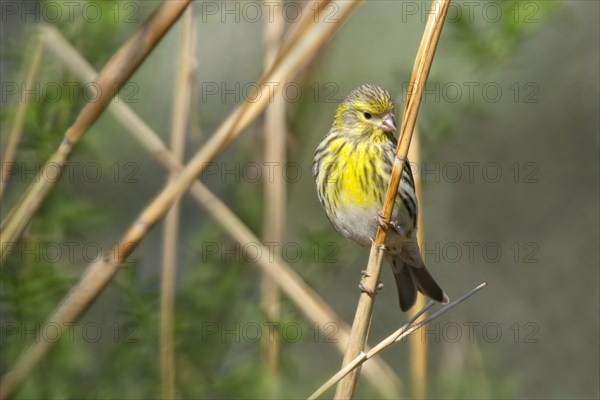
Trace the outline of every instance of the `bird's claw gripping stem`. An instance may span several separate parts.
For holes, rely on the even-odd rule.
[[[362,270],[361,273],[361,280],[358,286],[361,290],[371,296],[374,296],[377,292],[373,290],[368,287],[364,284],[364,279],[369,276],[366,270]],[[377,290],[382,290],[384,286],[382,282],[378,282],[377,286]]]
[[[389,221],[389,222],[384,219],[382,211],[379,211],[377,215],[378,223],[380,227],[386,231],[388,231],[390,227],[398,234],[401,236],[404,236],[405,232],[403,228],[400,225],[393,221]]]

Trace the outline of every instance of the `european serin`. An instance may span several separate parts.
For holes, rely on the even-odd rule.
[[[313,170],[320,202],[334,228],[345,237],[364,246],[370,246],[379,225],[387,229],[385,245],[385,257],[392,267],[399,295],[400,307],[404,312],[414,305],[418,291],[439,302],[448,303],[448,297],[431,276],[423,261],[416,238],[416,225],[418,208],[411,169],[409,163],[405,163],[390,224],[385,224],[380,216],[394,160],[397,141],[392,133],[396,130],[395,109],[392,98],[386,90],[374,85],[364,85],[352,91],[338,107],[331,127],[316,149],[313,165]]]

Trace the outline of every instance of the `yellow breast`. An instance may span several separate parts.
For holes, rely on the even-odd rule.
[[[345,143],[345,144],[337,143],[332,143],[333,151],[336,155],[331,161],[336,165],[332,169],[332,178],[329,182],[331,191],[330,192],[341,205],[370,206],[376,206],[382,196],[379,192],[376,176],[382,176],[383,173],[380,159],[374,155],[370,144],[362,142],[354,143]]]

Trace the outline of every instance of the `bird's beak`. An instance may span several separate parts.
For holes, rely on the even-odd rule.
[[[381,128],[386,132],[393,132],[397,129],[395,116],[392,114],[387,114],[381,121]]]

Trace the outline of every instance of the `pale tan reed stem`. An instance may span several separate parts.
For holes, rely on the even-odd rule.
[[[1,202],[10,178],[10,173],[12,168],[12,164],[16,156],[18,146],[22,133],[29,101],[31,96],[26,96],[23,100],[22,95],[17,109],[14,121],[9,136],[5,151],[2,158],[2,162],[0,180],[0,202]],[[42,35],[36,34],[35,37],[37,44],[34,51],[26,77],[24,88],[26,92],[31,90],[40,67],[42,61],[45,48],[45,40]]]
[[[410,357],[411,393],[411,397],[417,399],[426,399],[427,375],[427,355],[428,353],[427,342],[418,335],[411,335],[408,339],[409,343]],[[419,130],[415,128],[410,148],[409,147],[408,160],[417,168],[412,168],[417,202],[419,206],[419,210],[417,218],[417,240],[422,250],[424,245],[424,226],[423,222],[424,214],[424,205],[422,199],[422,189],[420,169],[420,141]],[[426,302],[426,298],[419,292],[414,308],[415,310],[419,310],[425,306]],[[422,258],[426,262],[425,255],[422,251]],[[422,313],[421,318],[426,318],[426,313]]]
[[[287,130],[285,119],[286,106],[284,97],[280,94],[274,98],[272,102],[265,111],[264,148],[264,165],[273,165],[277,172],[264,181],[264,206],[263,241],[270,243],[278,243],[280,248],[284,237],[286,192],[286,188],[281,171],[286,160],[285,145]],[[282,11],[282,2],[275,2],[273,6],[273,20],[265,19],[265,42],[266,46],[265,63],[265,69],[269,69],[275,60],[280,47],[285,24]],[[280,318],[280,297],[278,285],[268,275],[263,273],[261,281],[261,307],[269,322],[277,323]],[[262,336],[262,350],[274,383],[271,397],[280,397],[280,388],[278,384],[280,347],[280,335],[270,335],[266,332]]]
[[[176,202],[166,216],[164,228],[160,307],[160,356],[161,378],[161,393],[163,399],[174,399],[176,395],[175,376],[176,378],[175,361],[174,328],[175,293],[177,262],[177,252],[179,237],[180,203]],[[190,110],[193,84],[193,75],[195,64],[194,50],[195,50],[193,15],[193,3],[188,8],[183,15],[181,23],[180,55],[178,65],[178,73],[176,78],[172,114],[171,137],[171,151],[177,162],[182,163],[185,149],[185,140]],[[171,172],[169,179],[173,180],[176,176],[177,172]]]

